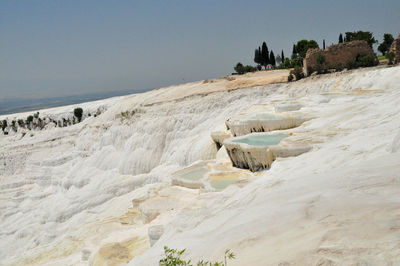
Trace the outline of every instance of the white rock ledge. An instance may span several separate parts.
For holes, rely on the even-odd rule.
[[[248,169],[253,172],[265,169],[269,169],[274,160],[278,157],[288,157],[297,156],[310,150],[312,147],[292,144],[287,144],[283,139],[279,144],[269,145],[250,145],[246,143],[237,142],[237,141],[254,136],[264,136],[281,135],[283,134],[259,133],[253,133],[239,137],[232,138],[224,140],[224,145],[231,160],[234,167]]]
[[[230,131],[225,130],[223,131],[215,131],[211,133],[211,137],[216,144],[218,150],[222,147],[223,143],[224,140],[229,138],[233,137]]]
[[[288,129],[300,126],[304,122],[308,120],[308,119],[300,117],[296,117],[289,114],[281,114],[269,113],[265,112],[263,113],[257,113],[242,115],[227,120],[226,123],[227,128],[232,132],[233,136],[242,136],[254,132],[266,132],[276,130],[281,130]]]

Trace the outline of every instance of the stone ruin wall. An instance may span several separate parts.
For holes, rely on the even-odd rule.
[[[345,69],[347,61],[356,59],[357,55],[371,55],[375,56],[373,49],[370,47],[366,41],[358,40],[357,41],[347,42],[334,45],[330,46],[326,50],[316,49],[309,49],[303,62],[303,69],[306,76],[307,76],[313,73],[308,73],[308,70],[311,68],[315,71],[317,67],[317,56],[322,53],[325,57],[327,66],[334,66],[340,63]]]
[[[400,63],[400,33],[398,37],[398,38],[394,40],[390,48],[390,52],[393,52],[395,54],[394,63],[395,64],[396,64]]]

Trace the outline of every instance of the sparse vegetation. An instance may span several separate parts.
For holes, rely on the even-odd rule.
[[[27,118],[27,122],[28,124],[32,122],[33,122],[33,118],[35,118],[31,115],[30,114]]]
[[[193,265],[191,260],[185,260],[181,258],[186,250],[187,249],[179,250],[175,249],[171,249],[166,246],[164,246],[164,250],[165,258],[164,258],[159,261],[159,265],[162,266],[191,266],[195,265],[199,266],[227,266],[227,262],[228,260],[232,260],[236,258],[233,252],[229,249],[225,251],[224,256],[224,261],[222,262],[218,262],[202,261],[204,260],[199,261],[195,264],[194,263]]]
[[[389,61],[389,65],[392,65],[394,62],[395,54],[392,52],[390,52],[386,54],[386,57]]]
[[[257,71],[257,68],[249,65],[244,66],[243,64],[239,62],[239,64],[238,62],[234,68],[235,71],[239,74],[244,74],[249,72],[253,72]]]
[[[318,54],[316,58],[317,63],[316,66],[316,70],[318,74],[321,74],[326,73],[327,69],[326,63],[326,59],[325,55],[321,54]]]
[[[368,67],[375,66],[380,63],[379,62],[374,56],[370,55],[357,55],[356,59],[347,61],[346,65],[347,69],[353,69],[361,67]]]
[[[372,33],[368,31],[358,31],[356,32],[346,32],[344,41],[347,42],[349,42],[357,40],[365,40],[372,49],[373,44],[378,42],[377,41],[375,38],[374,38]]]
[[[81,122],[82,117],[83,113],[83,109],[79,107],[77,108],[75,108],[74,111],[74,115],[78,120],[78,122]]]
[[[3,133],[4,131],[7,127],[8,126],[7,121],[8,120],[3,120],[1,125]]]
[[[304,78],[304,75],[302,67],[298,66],[297,66],[292,70],[291,70],[289,75],[288,77],[288,81],[292,81],[295,77],[296,81],[301,79]]]
[[[385,33],[384,36],[383,42],[378,46],[378,50],[383,54],[381,55],[386,55],[390,48],[394,40],[394,36],[393,38],[392,34]]]

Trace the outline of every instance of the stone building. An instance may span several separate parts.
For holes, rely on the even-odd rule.
[[[395,64],[396,64],[400,63],[400,33],[398,37],[398,38],[394,40],[390,48],[389,52],[393,52],[395,54],[394,63]]]
[[[307,76],[317,69],[317,58],[320,54],[324,55],[326,60],[325,65],[326,68],[335,68],[339,65],[344,68],[346,67],[346,63],[351,60],[355,60],[358,55],[370,55],[375,56],[373,49],[370,47],[366,41],[358,40],[356,41],[348,42],[336,44],[329,47],[325,50],[317,49],[309,49],[306,54],[306,56],[303,61],[304,71],[305,75]]]

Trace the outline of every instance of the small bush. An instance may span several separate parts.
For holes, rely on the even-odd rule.
[[[358,67],[357,66],[356,60],[348,60],[346,63],[346,68],[350,70],[350,69],[354,69]]]
[[[379,63],[374,56],[370,55],[358,55],[356,61],[358,63],[358,67],[370,67],[375,66]]]
[[[2,126],[2,128],[3,133],[5,129],[8,125],[7,124],[7,120],[3,120],[2,123],[1,128]]]
[[[33,116],[31,115],[27,117],[27,122],[28,124],[32,122],[33,120]]]
[[[294,79],[292,74],[289,74],[288,78],[288,82],[294,81],[292,80]]]
[[[238,62],[234,68],[235,71],[239,74],[244,74],[249,72],[253,72],[257,71],[257,67],[255,67],[248,65],[245,66],[239,62],[239,64]]]
[[[296,66],[292,71],[291,69],[290,74],[294,75],[294,76],[296,79],[296,81],[301,79],[304,78],[304,75],[302,67],[298,66]]]
[[[326,72],[327,70],[326,63],[326,59],[325,55],[321,54],[318,54],[316,60],[317,64],[316,65],[316,69],[318,74],[322,74]]]
[[[75,108],[74,111],[74,115],[78,120],[80,123],[82,118],[83,113],[83,109],[79,107],[77,108]]]
[[[184,253],[186,249],[181,250],[171,249],[166,246],[164,246],[164,250],[165,258],[164,258],[159,261],[159,265],[162,266],[191,266],[193,265],[191,261],[192,260],[184,260],[181,258]],[[227,266],[227,260],[230,260],[235,259],[235,256],[233,252],[232,253],[229,249],[225,251],[224,256],[224,262],[215,262],[205,261],[201,260],[194,265],[201,266]]]
[[[361,67],[370,67],[375,66],[379,64],[379,61],[372,55],[362,55],[358,54],[355,60],[351,60],[347,61],[346,65],[347,69],[353,69]]]
[[[36,120],[39,116],[39,112],[38,112],[34,114],[34,118],[36,118]]]
[[[386,54],[386,57],[389,61],[389,65],[392,65],[394,62],[393,63],[395,56],[394,52],[390,52]]]
[[[344,67],[343,66],[339,61],[338,63],[334,64],[333,67],[336,71],[343,71]]]

